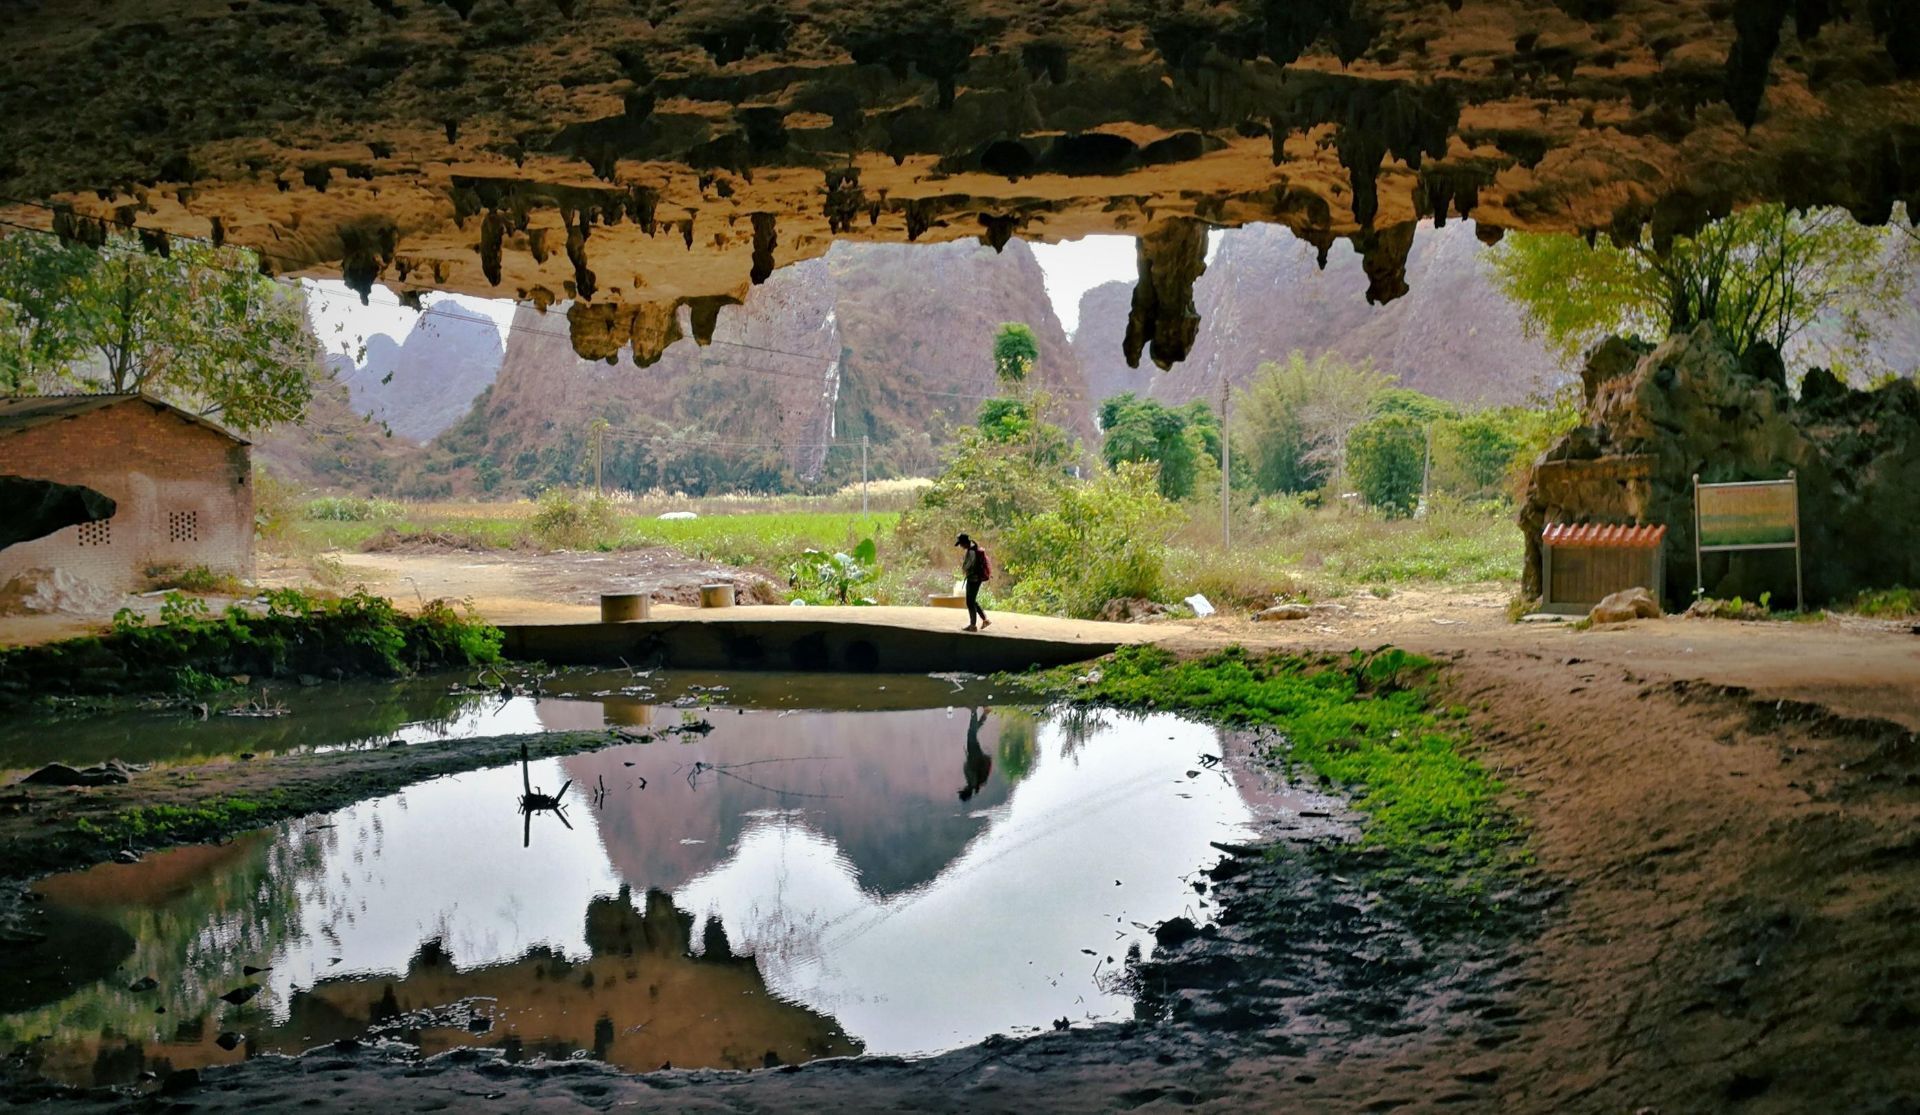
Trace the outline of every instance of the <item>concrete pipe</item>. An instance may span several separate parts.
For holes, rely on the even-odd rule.
[[[623,593],[619,594],[604,594],[600,597],[601,621],[605,623],[632,622],[650,618],[650,595],[642,593]]]

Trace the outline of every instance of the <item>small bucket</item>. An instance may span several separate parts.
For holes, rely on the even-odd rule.
[[[701,608],[729,608],[735,606],[735,586],[730,583],[716,583],[700,585],[700,604]]]

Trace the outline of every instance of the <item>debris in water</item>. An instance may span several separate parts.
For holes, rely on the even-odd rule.
[[[568,830],[572,826],[565,815],[563,797],[571,783],[571,779],[564,783],[555,795],[548,795],[532,786],[530,782],[528,747],[523,740],[521,747],[523,782],[523,794],[519,801],[519,809],[523,815],[523,847],[530,847],[532,815],[537,812],[552,812]]]

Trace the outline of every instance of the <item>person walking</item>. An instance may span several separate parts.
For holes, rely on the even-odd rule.
[[[965,594],[969,623],[964,630],[971,632],[991,626],[986,614],[978,602],[978,595],[981,585],[991,577],[991,565],[987,553],[964,532],[957,536],[955,545],[963,549],[961,570],[965,585]]]
[[[976,707],[969,710],[969,723],[966,748],[966,757],[963,768],[966,785],[956,794],[961,802],[969,801],[984,788],[991,774],[993,760],[982,749],[979,739],[979,732],[987,717],[983,709]]]

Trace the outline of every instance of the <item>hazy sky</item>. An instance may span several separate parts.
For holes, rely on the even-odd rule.
[[[1118,235],[1099,235],[1053,245],[1034,243],[1030,245],[1044,273],[1048,296],[1065,330],[1071,335],[1077,327],[1080,297],[1093,287],[1112,280],[1132,281],[1137,277],[1134,237]],[[358,295],[338,280],[305,280],[310,312],[320,339],[330,353],[345,351],[356,356],[365,339],[375,333],[383,333],[403,341],[421,315],[401,305],[394,293],[380,286],[372,291],[368,305],[362,306]],[[454,304],[491,316],[500,326],[504,343],[515,305],[508,299],[484,299],[461,295],[429,294],[426,299],[429,314],[433,307]],[[1217,232],[1210,240],[1209,257],[1219,241]]]

